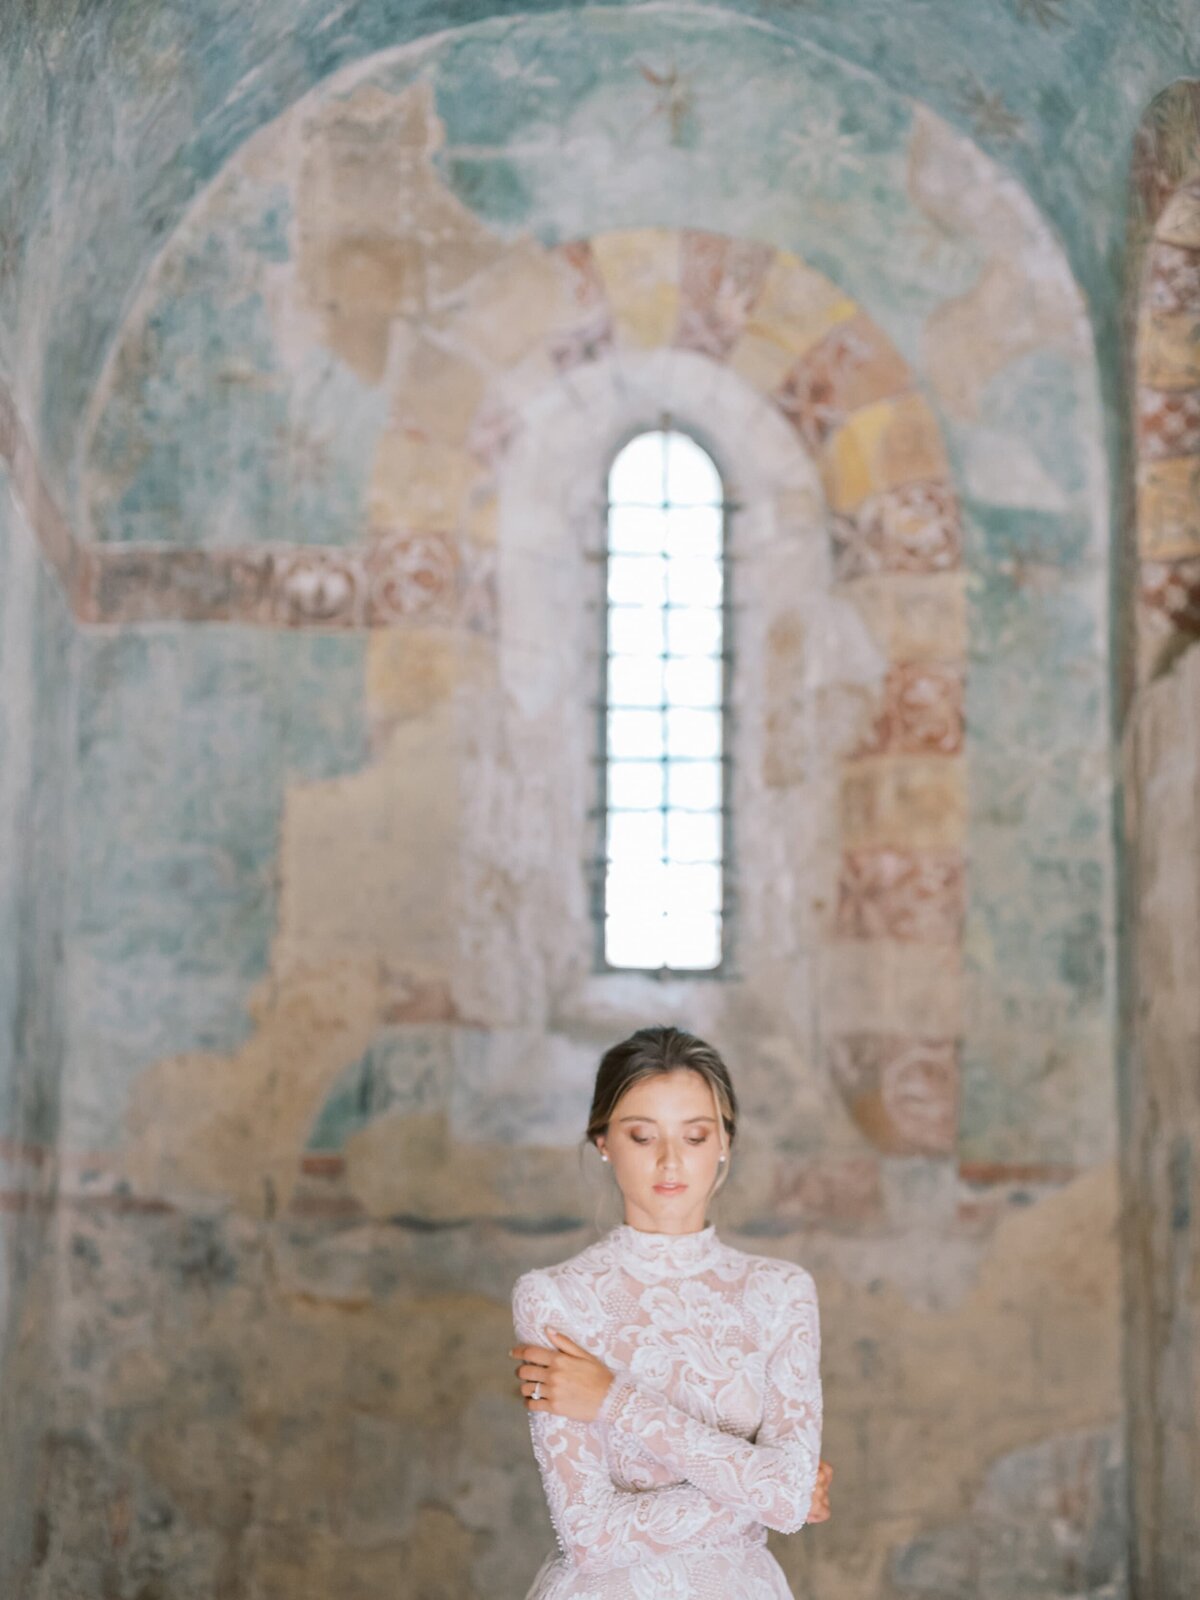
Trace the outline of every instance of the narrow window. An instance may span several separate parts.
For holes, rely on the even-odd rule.
[[[721,478],[711,458],[690,436],[666,426],[634,437],[615,457],[608,476],[604,698],[601,734],[603,881],[602,963],[609,968],[712,972],[721,965],[724,953],[726,832],[726,668],[725,497]]]

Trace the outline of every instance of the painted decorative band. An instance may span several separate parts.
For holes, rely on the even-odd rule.
[[[963,858],[959,852],[931,851],[924,852],[883,849],[845,850],[840,867],[835,932],[838,938],[896,940],[917,943],[954,943],[961,938],[965,912],[965,874]]]
[[[95,547],[87,553],[87,569],[76,603],[80,619],[97,623],[134,623],[143,621],[230,622],[281,627],[374,628],[414,621],[446,621],[490,633],[495,623],[495,583],[491,553],[466,548],[450,534],[436,533],[398,533],[363,547],[338,548],[306,546],[204,551],[125,546]]]

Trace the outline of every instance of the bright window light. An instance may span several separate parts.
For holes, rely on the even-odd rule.
[[[667,428],[637,435],[617,454],[609,472],[603,746],[604,960],[609,967],[709,972],[722,964],[725,844],[725,493],[717,468],[707,453],[683,432]]]

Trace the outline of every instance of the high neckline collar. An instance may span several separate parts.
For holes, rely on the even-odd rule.
[[[624,1259],[655,1269],[673,1271],[693,1271],[705,1266],[715,1255],[719,1247],[715,1224],[711,1223],[699,1230],[685,1233],[672,1233],[637,1229],[626,1222],[613,1227],[611,1238]]]

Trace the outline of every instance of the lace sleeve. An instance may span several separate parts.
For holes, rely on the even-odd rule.
[[[627,1373],[619,1374],[603,1400],[596,1422],[603,1428],[622,1431],[636,1438],[644,1451],[716,1500],[781,1532],[794,1532],[807,1521],[819,1464],[822,1400],[819,1372],[820,1338],[817,1299],[812,1277],[801,1267],[785,1273],[766,1373],[763,1420],[753,1443],[701,1421],[648,1390]]]
[[[631,1565],[651,1554],[660,1556],[719,1542],[753,1527],[756,1517],[717,1501],[688,1481],[639,1491],[617,1488],[610,1479],[605,1451],[598,1427],[544,1411],[528,1412],[533,1449],[559,1545],[574,1562],[596,1570]],[[562,1327],[564,1311],[545,1272],[535,1269],[519,1277],[513,1289],[512,1306],[517,1342],[553,1347],[544,1327]]]

